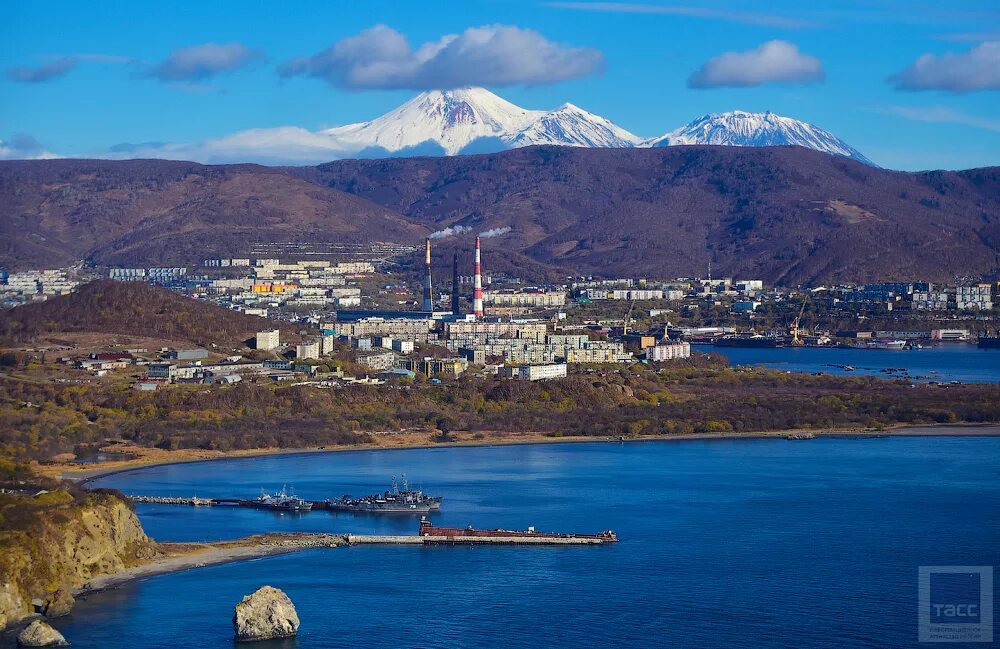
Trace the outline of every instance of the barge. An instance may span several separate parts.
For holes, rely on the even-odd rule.
[[[608,530],[595,534],[580,534],[545,532],[536,531],[534,527],[529,527],[525,530],[513,530],[499,529],[479,530],[470,525],[464,528],[439,527],[432,524],[426,517],[422,517],[417,535],[426,539],[436,539],[449,543],[492,541],[499,542],[506,540],[513,543],[574,542],[609,543],[618,542],[618,538],[614,530]]]

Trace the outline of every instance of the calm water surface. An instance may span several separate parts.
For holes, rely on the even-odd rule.
[[[725,348],[708,345],[696,345],[693,349],[704,352],[713,351],[727,356],[733,365],[757,365],[784,371],[849,375],[867,374],[885,378],[898,376],[920,381],[1000,383],[1000,349],[983,348],[963,343],[944,343],[928,346],[919,350],[883,350],[791,347],[771,348]],[[855,370],[845,370],[842,366],[853,366]],[[890,369],[905,371],[885,372]]]
[[[607,547],[360,547],[312,551],[155,577],[79,602],[72,616],[57,623],[76,648],[163,647],[233,647],[230,617],[238,599],[266,583],[287,591],[303,620],[299,637],[281,647],[797,647],[916,647],[917,570],[920,565],[1000,565],[1000,438],[970,437],[608,443],[315,454],[157,467],[105,478],[97,484],[131,493],[250,497],[286,482],[310,500],[383,490],[391,476],[405,471],[413,482],[446,499],[437,523],[586,532],[615,528],[623,542]],[[413,533],[416,519],[363,517],[319,511],[295,516],[237,508],[200,508],[142,505],[137,509],[150,535],[163,540],[219,540],[266,530]]]

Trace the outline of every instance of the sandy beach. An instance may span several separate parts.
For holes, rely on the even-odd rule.
[[[94,577],[73,594],[80,596],[114,588],[130,581],[168,573],[244,560],[273,556],[315,548],[334,548],[346,543],[343,535],[318,533],[301,533],[297,534],[261,534],[234,540],[211,543],[159,543],[160,549],[163,554],[147,563],[116,573]]]
[[[98,464],[72,463],[34,466],[38,472],[48,476],[85,483],[105,476],[154,466],[253,457],[318,453],[453,447],[605,442],[681,441],[719,439],[751,439],[830,436],[838,437],[931,436],[1000,436],[1000,424],[956,423],[946,424],[902,425],[883,429],[858,428],[816,429],[797,429],[740,433],[727,432],[658,436],[613,437],[605,436],[573,436],[555,437],[539,433],[495,433],[484,436],[464,431],[452,433],[454,440],[447,442],[433,442],[429,433],[399,432],[376,433],[375,442],[370,444],[300,448],[270,448],[229,451],[212,451],[201,449],[182,449],[173,451],[128,445],[109,446],[102,450],[130,455],[130,459],[109,461]]]

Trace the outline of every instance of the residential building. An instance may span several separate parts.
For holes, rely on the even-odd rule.
[[[296,346],[296,358],[300,360],[315,359],[319,359],[321,355],[321,341],[311,341],[309,342],[304,342]]]
[[[378,372],[390,370],[395,366],[396,360],[395,354],[390,351],[383,351],[374,353],[361,355],[357,356],[357,362],[373,370]]]
[[[567,376],[567,364],[563,363],[558,364],[536,365],[510,366],[506,366],[500,369],[500,375],[506,378],[510,378],[533,381],[555,379]]]
[[[406,358],[397,361],[396,367],[423,374],[429,377],[447,376],[454,378],[463,373],[468,368],[469,362],[466,358],[436,358],[427,357],[420,359]]]
[[[276,330],[259,332],[256,335],[256,349],[268,351],[276,349],[280,346],[280,330]]]
[[[662,344],[646,349],[646,357],[649,362],[661,362],[679,359],[690,358],[690,344],[686,342],[680,342],[678,343]]]

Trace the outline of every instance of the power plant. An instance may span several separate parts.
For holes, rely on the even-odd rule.
[[[481,260],[480,237],[477,236],[475,242],[475,268],[474,285],[473,306],[474,316],[477,318],[482,318],[484,314],[483,305],[483,296],[481,270]]]
[[[425,256],[426,274],[424,285],[422,311],[432,312],[434,308],[431,269],[431,245],[429,237],[426,241],[426,252]]]
[[[461,315],[461,307],[460,300],[458,256],[455,252],[453,259],[452,299],[452,314],[455,316]]]
[[[476,236],[475,247],[475,258],[473,304],[473,310],[475,318],[482,318],[484,314],[483,305],[483,295],[481,265],[481,247],[480,238]],[[431,260],[431,242],[428,238],[425,243],[425,276],[423,287],[422,311],[430,313],[434,312],[434,303]],[[451,306],[452,316],[461,316],[460,280],[458,256],[456,252],[453,257],[453,268]]]

